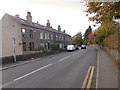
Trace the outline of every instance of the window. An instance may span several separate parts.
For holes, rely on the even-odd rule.
[[[56,35],[56,40],[58,40],[58,35]]]
[[[43,39],[43,33],[40,33],[40,39]]]
[[[47,33],[45,33],[45,39],[47,39]]]
[[[29,34],[31,39],[32,37],[33,39],[33,32],[34,34],[33,30],[30,30]]]
[[[49,32],[48,34],[48,40],[49,38]]]
[[[51,34],[51,39],[53,39],[53,34]]]
[[[22,36],[25,37],[27,36],[25,36],[26,30],[26,29],[22,29]]]
[[[62,35],[62,40],[64,40],[64,37]]]
[[[59,36],[59,40],[61,40],[61,36]]]
[[[69,37],[68,40],[69,42]]]
[[[67,37],[65,37],[65,41],[67,41]]]

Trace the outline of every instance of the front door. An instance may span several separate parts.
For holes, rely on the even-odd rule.
[[[30,51],[33,51],[34,49],[34,42],[30,42],[29,44],[30,48]]]
[[[23,42],[23,51],[27,51],[26,46],[26,42]]]

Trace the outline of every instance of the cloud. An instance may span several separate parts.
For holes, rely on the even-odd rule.
[[[40,6],[41,5],[42,6],[46,6],[47,5],[48,6],[62,8],[78,8],[80,6],[79,2],[81,1],[78,0],[23,0],[28,4],[30,4]]]
[[[73,36],[74,35],[80,31],[83,33],[85,32],[86,28],[88,28],[89,24],[88,19],[83,12],[81,12],[80,0],[2,0],[2,2],[0,4],[0,17],[4,14],[2,13],[7,13],[12,15],[19,14],[21,18],[27,19],[26,18],[26,12],[29,11],[32,13],[33,18],[33,22],[35,22],[39,21],[41,25],[46,25],[46,20],[49,19],[50,19],[51,25],[54,27],[52,28],[57,28],[58,24],[59,26],[60,24],[63,31],[65,29],[67,33]]]

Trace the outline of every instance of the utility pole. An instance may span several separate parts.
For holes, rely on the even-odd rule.
[[[15,37],[12,37],[13,43],[14,52],[13,53],[14,58],[14,62],[16,62],[16,53],[15,48],[16,44]]]

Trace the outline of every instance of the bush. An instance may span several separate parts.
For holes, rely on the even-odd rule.
[[[112,49],[118,49],[119,48],[118,43],[118,33],[116,33],[106,38],[105,39],[103,42],[104,46],[108,47]]]
[[[50,44],[51,50],[59,50],[59,44],[57,44],[53,43],[55,44]]]
[[[38,46],[36,49],[36,51],[45,51],[45,50],[44,46]]]
[[[53,50],[52,49],[48,49],[48,50],[45,51],[47,52],[53,52]]]

